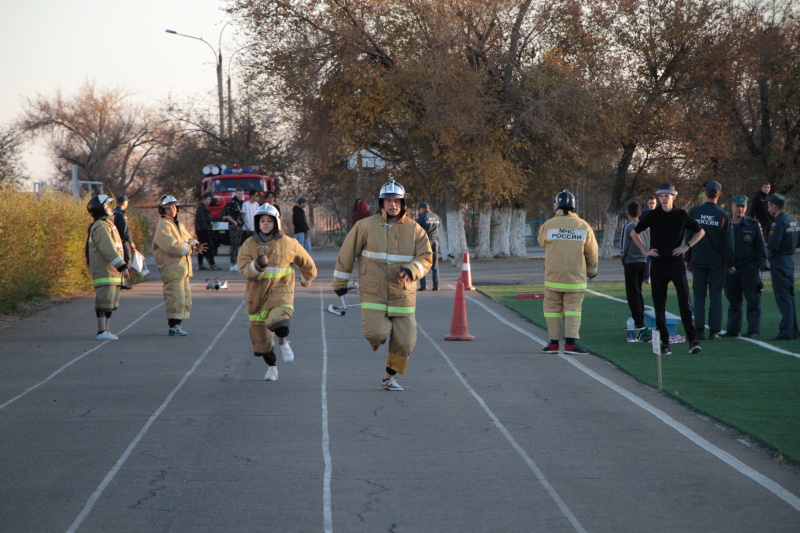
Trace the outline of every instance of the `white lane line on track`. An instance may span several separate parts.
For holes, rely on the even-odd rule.
[[[232,314],[228,321],[175,387],[164,400],[160,406],[151,416],[120,457],[112,469],[108,472],[103,480],[89,499],[80,513],[66,532],[73,533],[79,528],[105,490],[125,463],[132,452],[156,420],[168,405],[213,348],[219,339],[228,328],[244,305],[243,300]]]
[[[800,354],[781,349],[762,341],[745,337],[736,337],[736,339],[752,343],[769,350],[779,353],[791,356],[796,358],[800,358]],[[627,301],[592,290],[586,290],[591,294],[615,301],[625,303],[627,306]],[[644,306],[650,309],[654,309],[650,306]]]
[[[326,307],[322,289],[319,292],[320,303],[322,350],[322,377],[321,384],[322,426],[322,446],[324,466],[323,485],[323,525],[325,533],[333,533],[331,484],[332,472],[332,460],[330,450],[330,444],[327,395],[327,380],[328,354],[325,323]]]
[[[518,443],[482,398],[469,384],[441,347],[433,340],[423,328],[417,322],[417,327],[441,355],[462,384],[479,404],[497,428],[532,471],[541,485],[548,493],[571,524],[577,533],[586,533],[586,531],[544,475],[538,466]]]
[[[624,397],[636,405],[654,416],[700,447],[771,492],[800,512],[800,499],[782,486],[748,466],[728,453],[708,441],[687,427],[677,421],[659,409],[651,405],[634,394],[596,373],[579,362],[575,357],[559,354],[559,356],[586,374]],[[468,297],[467,300],[478,305],[501,322],[531,339],[544,345],[545,341],[533,334],[509,322],[486,305],[474,298]]]
[[[89,350],[67,363],[40,382],[30,387],[18,395],[2,404],[0,404],[0,410],[28,394],[37,388],[51,380],[66,369],[86,356],[110,342],[113,342],[108,340],[102,342],[93,348]],[[123,333],[134,325],[151,312],[164,305],[163,302],[145,312],[118,333]]]

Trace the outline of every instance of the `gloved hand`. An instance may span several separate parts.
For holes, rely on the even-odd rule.
[[[301,276],[300,279],[300,283],[302,287],[306,287],[310,286],[311,282],[306,280]]]
[[[266,255],[261,255],[256,258],[255,262],[257,267],[263,270],[267,267],[268,261]]]
[[[346,287],[342,287],[344,288],[335,289],[335,294],[340,297],[348,293],[349,289]]]
[[[587,271],[587,277],[590,279],[592,279],[596,277],[597,276],[597,272],[593,273],[588,273]]]

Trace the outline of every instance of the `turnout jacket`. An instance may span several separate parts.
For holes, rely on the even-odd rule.
[[[121,238],[111,216],[105,216],[95,221],[90,228],[87,245],[90,270],[94,287],[106,285],[120,285],[124,282],[120,271],[128,267],[123,258],[123,246]]]
[[[359,292],[363,309],[383,311],[389,316],[413,316],[415,312],[416,292],[415,284],[406,284],[399,277],[400,269],[407,270],[412,280],[416,281],[425,276],[432,264],[432,250],[426,231],[404,212],[398,221],[389,223],[385,210],[378,214],[359,220],[348,233],[338,255],[332,285],[334,290],[346,288],[356,259],[359,258]]]
[[[246,280],[245,301],[249,315],[267,314],[270,309],[280,306],[293,307],[295,279],[295,270],[293,265],[297,265],[302,273],[301,284],[306,287],[317,275],[317,268],[312,258],[297,240],[287,237],[280,233],[273,237],[257,232],[243,243],[239,251],[237,263],[241,277]],[[268,261],[266,268],[260,268],[255,261],[261,255],[267,255]]]
[[[191,255],[193,246],[198,242],[179,222],[177,218],[173,219],[162,215],[156,228],[153,243],[153,253],[164,283],[178,279],[189,277],[193,275]]]
[[[596,277],[598,267],[598,247],[593,230],[590,225],[573,212],[559,209],[555,216],[543,223],[539,231],[538,242],[545,250],[545,287],[551,290],[562,292],[581,292],[587,288],[587,277]]]

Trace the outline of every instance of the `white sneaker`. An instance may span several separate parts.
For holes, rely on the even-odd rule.
[[[96,336],[97,341],[98,340],[118,340],[118,336],[117,336],[113,334],[109,331],[104,331]]]
[[[403,387],[397,382],[394,376],[390,378],[386,378],[382,379],[382,387],[384,390],[395,391],[403,391]]]
[[[294,359],[294,354],[292,349],[289,344],[289,340],[285,340],[283,345],[277,344],[279,350],[285,363],[291,363]]]
[[[185,336],[188,334],[179,326],[181,325],[176,325],[169,329],[169,336]]]
[[[238,271],[238,265],[231,265],[229,269],[229,271]]]
[[[277,366],[269,366],[267,371],[265,375],[265,381],[276,381],[278,378],[278,373]]]

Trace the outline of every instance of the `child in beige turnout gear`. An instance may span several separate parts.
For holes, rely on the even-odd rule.
[[[274,348],[274,335],[278,338],[278,348],[285,363],[294,361],[294,354],[287,339],[290,322],[293,312],[295,277],[294,263],[302,273],[300,284],[306,288],[317,275],[316,265],[310,255],[296,239],[284,235],[281,231],[280,213],[271,204],[262,204],[254,214],[254,234],[244,242],[239,251],[237,266],[241,276],[247,281],[245,297],[249,319],[249,332],[255,357],[262,357],[268,366],[265,381],[277,381],[278,373]]]
[[[588,353],[576,344],[580,331],[582,303],[587,284],[587,278],[593,278],[597,275],[598,263],[598,247],[592,227],[575,213],[576,203],[574,195],[565,189],[557,195],[554,204],[555,216],[543,223],[539,231],[538,242],[545,250],[545,294],[543,308],[550,340],[548,345],[543,348],[544,353],[559,353],[559,343],[563,335],[565,353],[576,355]]]
[[[95,221],[89,226],[85,251],[86,259],[90,269],[94,289],[96,293],[95,306],[98,327],[97,340],[119,340],[110,330],[110,319],[112,312],[118,308],[120,300],[120,290],[128,273],[128,266],[123,258],[124,254],[123,243],[113,220],[113,214],[109,206],[112,199],[105,195],[98,195],[91,198],[86,206]]]
[[[356,222],[346,237],[338,255],[332,285],[338,296],[348,293],[348,283],[356,258],[359,266],[359,289],[362,313],[362,332],[374,351],[389,338],[389,344],[386,371],[381,384],[383,389],[394,391],[403,390],[394,377],[397,373],[404,374],[416,340],[415,304],[416,300],[416,281],[425,276],[432,263],[432,252],[427,233],[407,214],[404,188],[393,180],[382,186],[379,196],[379,213]]]
[[[181,328],[182,321],[189,318],[192,304],[189,278],[193,275],[191,255],[207,251],[207,245],[199,243],[178,220],[178,202],[172,195],[164,195],[158,199],[158,210],[160,217],[153,239],[153,252],[163,283],[163,292],[170,336],[186,336],[187,332]]]

